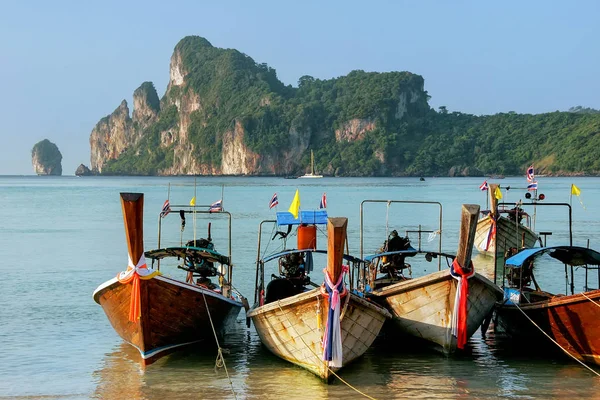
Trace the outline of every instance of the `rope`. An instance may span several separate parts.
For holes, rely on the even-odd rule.
[[[214,326],[209,308],[207,302],[204,291],[202,293],[207,313],[208,314],[210,323],[216,343],[218,347],[218,353],[215,364],[215,369],[223,367],[226,373],[231,389],[233,396],[237,400],[237,396],[234,390],[233,384],[229,375],[228,372],[223,355],[222,349],[219,343],[217,335]]]
[[[597,376],[600,377],[600,374],[584,363],[580,360],[578,359],[567,350],[564,348],[551,337],[540,327],[517,305],[515,303],[515,307],[536,327],[549,339],[555,344],[564,352],[572,358],[590,371]]]
[[[305,347],[310,350],[313,355],[317,358],[317,360],[321,361],[321,357],[318,356],[313,350],[304,340],[302,336],[298,334],[298,333],[291,322],[287,316],[287,313],[284,312],[280,305],[280,300],[278,300],[277,303],[279,309],[286,318],[287,321],[294,330],[296,334],[301,340]],[[338,375],[330,368],[325,364],[327,369],[338,379],[347,386],[356,392],[365,397],[371,400],[376,400],[375,398],[370,396],[356,388],[347,382]],[[320,291],[316,297],[319,302]],[[351,295],[348,293],[348,297]]]
[[[581,293],[581,295],[590,301],[597,306],[600,307],[600,304],[599,304],[593,300],[583,293]]]

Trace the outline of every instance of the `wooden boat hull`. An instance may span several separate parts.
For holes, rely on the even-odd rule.
[[[519,249],[523,247],[528,248],[534,247],[539,239],[535,232],[525,226],[520,224],[516,225],[514,221],[510,221],[507,217],[499,217],[497,221],[496,234],[496,238],[491,238],[489,246],[486,247],[489,233],[492,222],[490,215],[478,220],[475,239],[475,244],[479,252],[487,255],[494,256],[496,245],[498,242],[498,254],[503,255],[506,249],[511,247],[515,247]]]
[[[98,287],[93,295],[94,300],[101,305],[113,327],[119,336],[139,350],[144,365],[149,365],[161,357],[183,346],[207,340],[214,343],[214,336],[210,321],[211,317],[217,334],[222,335],[235,320],[243,304],[213,291],[162,276],[157,276],[148,280],[140,280],[140,293],[141,315],[137,322],[129,322],[129,313],[132,288],[132,284],[122,284],[115,278],[106,282]],[[210,312],[210,319],[205,304],[205,298]]]
[[[592,301],[579,294],[567,296],[556,296],[548,300],[520,305],[521,310],[547,334],[572,355],[585,363],[600,365],[600,307],[600,290],[584,292]],[[510,305],[503,305],[496,308],[497,323],[500,329],[513,337],[526,339],[528,344],[553,345],[538,328],[529,321],[517,307]]]
[[[329,303],[327,298],[321,295],[320,289],[313,290],[293,296],[252,309],[248,313],[263,344],[274,354],[281,358],[304,368],[325,380],[332,376],[326,361],[321,360],[323,352],[321,344],[326,324]],[[343,352],[343,367],[362,355],[371,345],[379,333],[386,319],[392,317],[385,309],[351,293],[349,298],[342,298],[341,325]],[[330,368],[335,372],[341,368]]]
[[[423,277],[402,281],[374,291],[373,295],[380,299],[392,313],[394,326],[403,334],[427,341],[437,349],[447,354],[453,353],[456,349],[456,339],[452,334],[452,318],[458,281],[451,276],[449,269],[427,275]],[[480,274],[476,273],[469,280],[468,313],[467,326],[467,337],[471,337],[490,313],[498,300],[502,298],[503,292],[492,282]]]

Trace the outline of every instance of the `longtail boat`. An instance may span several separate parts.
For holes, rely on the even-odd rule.
[[[518,206],[511,208],[497,208],[496,188],[500,187],[496,184],[490,184],[488,192],[489,197],[490,209],[481,212],[481,217],[477,224],[475,239],[475,245],[479,252],[493,257],[498,246],[498,254],[503,254],[508,249],[512,247],[517,248],[530,248],[535,246],[538,242],[542,245],[541,239],[531,228],[531,219],[529,215]]]
[[[588,248],[572,246],[549,247],[526,249],[507,259],[503,271],[504,300],[496,309],[496,327],[524,344],[533,347],[558,345],[565,353],[585,363],[600,365],[600,296],[599,283],[600,253]],[[565,294],[555,294],[542,290],[539,282],[545,276],[565,276]]]
[[[502,291],[486,277],[476,272],[471,262],[473,242],[479,209],[478,205],[463,205],[458,251],[456,256],[441,252],[441,234],[438,251],[422,251],[420,238],[423,233],[441,233],[442,205],[437,202],[386,201],[366,200],[361,204],[361,253],[363,246],[363,207],[365,203],[376,202],[435,205],[439,207],[439,227],[430,231],[418,230],[419,238],[418,249],[413,248],[408,237],[401,238],[395,229],[378,253],[364,257],[369,263],[365,270],[357,272],[364,279],[361,288],[369,297],[386,306],[393,315],[392,324],[394,329],[407,337],[416,338],[447,355],[464,348],[468,340],[491,313],[496,302],[502,298]],[[430,262],[434,260],[438,261],[438,271],[415,277],[411,274],[420,274],[430,269],[424,261]],[[441,260],[446,260],[447,268],[442,269]],[[407,257],[411,263],[406,263]]]
[[[215,252],[209,232],[207,239],[195,239],[175,247],[161,248],[144,253],[143,236],[143,193],[120,193],[129,257],[128,269],[100,286],[93,292],[93,298],[104,310],[112,326],[121,338],[139,350],[143,365],[149,365],[161,357],[183,346],[205,341],[215,342],[217,336],[222,335],[235,320],[243,305],[240,298],[233,297],[231,283],[231,257]],[[180,280],[161,275],[160,263],[154,268],[155,261],[168,258],[180,263],[177,268],[187,271],[186,279]],[[208,211],[197,211],[191,205],[187,211],[182,207],[178,214],[184,218],[185,213],[208,213]],[[210,276],[218,276],[220,281],[218,285],[210,281]],[[159,220],[159,227],[165,214],[164,209]],[[147,265],[146,258],[152,259],[152,266]],[[230,222],[231,216],[225,212],[219,212],[228,216]],[[159,228],[159,243],[162,232]]]
[[[327,218],[325,211],[313,217],[303,210],[302,224],[298,228],[298,248],[283,251],[261,258],[261,239],[262,225],[266,222],[276,223],[276,221],[263,221],[260,226],[257,263],[255,304],[248,313],[264,346],[281,358],[304,368],[328,382],[339,370],[363,354],[371,345],[379,333],[386,319],[392,317],[384,308],[351,292],[344,282],[349,268],[342,265],[344,261],[354,264],[362,261],[344,253],[346,238],[347,218]],[[326,255],[325,282],[320,286],[312,282],[309,275],[318,257]],[[316,226],[320,223],[327,223],[327,252],[317,249]],[[265,265],[277,264],[277,275],[273,274],[269,282],[265,283]],[[279,220],[281,226],[295,222]],[[275,233],[285,237],[291,231]]]

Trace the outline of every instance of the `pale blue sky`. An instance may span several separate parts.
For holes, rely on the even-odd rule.
[[[199,1],[40,1],[0,0],[0,174],[33,174],[30,150],[37,141],[47,138],[57,144],[63,155],[63,174],[72,175],[80,162],[89,165],[89,135],[96,122],[114,110],[124,98],[131,105],[132,92],[145,80],[153,81],[161,98],[168,82],[169,59],[176,44],[185,35],[201,35],[218,47],[235,48],[276,69],[283,83],[296,85],[299,76],[308,75],[324,79],[344,75],[354,69],[373,71],[407,70],[422,75],[433,106],[446,105],[449,110],[478,114],[505,112],[536,113],[567,109],[577,105],[600,108],[600,1],[375,1]]]

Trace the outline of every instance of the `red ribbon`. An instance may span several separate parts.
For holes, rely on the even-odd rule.
[[[457,345],[458,349],[463,349],[467,341],[468,299],[469,290],[468,289],[468,279],[474,275],[474,270],[472,262],[470,261],[468,269],[463,269],[455,258],[452,264],[451,272],[453,276],[459,280],[457,289],[459,292],[458,299],[457,325],[456,329]]]

